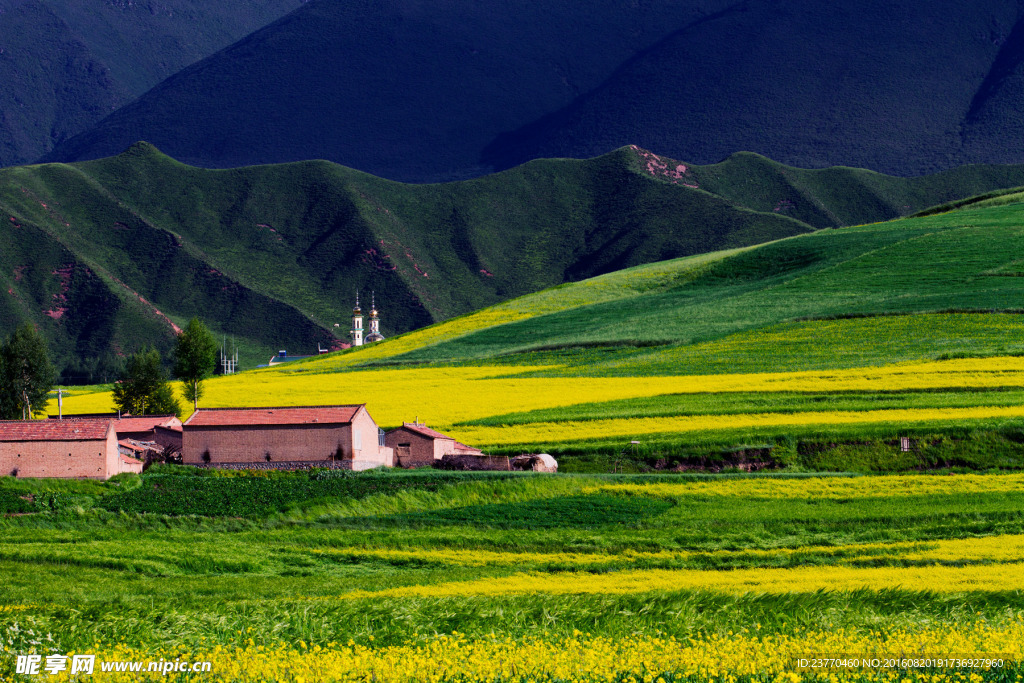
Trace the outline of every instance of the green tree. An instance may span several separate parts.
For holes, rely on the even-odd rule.
[[[215,339],[203,323],[194,317],[178,337],[175,352],[174,373],[184,384],[183,395],[194,403],[194,409],[198,409],[198,402],[203,392],[202,382],[211,375],[216,365],[217,346]]]
[[[6,374],[6,365],[5,354],[6,342],[0,340],[0,419],[16,419],[19,415],[19,410],[17,402],[16,403],[12,385]]]
[[[121,412],[134,415],[159,414],[174,414],[180,417],[181,409],[174,395],[166,374],[163,369],[159,352],[153,348],[131,355],[126,364],[126,369],[120,380],[114,385],[113,398],[115,404]]]
[[[53,387],[56,376],[56,372],[49,359],[45,341],[32,324],[25,323],[10,336],[0,348],[0,417],[7,419],[29,419],[45,407],[47,396]]]

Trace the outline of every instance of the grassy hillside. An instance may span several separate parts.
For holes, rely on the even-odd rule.
[[[570,104],[522,127],[499,135],[483,153],[483,159],[500,169],[537,156],[589,156],[630,142],[702,163],[715,162],[740,149],[754,151],[797,166],[853,165],[901,175],[928,173],[969,162],[1008,163],[1021,159],[1019,110],[1024,30],[1019,3],[971,3],[949,0],[927,3],[858,0],[838,7],[807,1],[736,3],[691,25],[682,27],[620,65],[602,84],[574,99]]]
[[[351,2],[317,0],[213,56],[172,76],[84,133],[61,144],[47,160],[73,161],[117,154],[136,140],[149,140],[178,159],[201,166],[222,167],[323,158],[398,181],[429,182],[473,177],[543,157],[592,157],[632,143],[697,163],[714,163],[739,150],[750,150],[798,166],[852,165],[900,175],[928,173],[967,163],[1019,163],[1024,157],[1018,125],[1022,14],[1018,2],[945,0],[928,3],[857,0],[838,9],[814,0],[591,2],[585,17],[572,2]]]
[[[964,340],[987,334],[985,348],[1021,349],[1012,336],[1000,337],[1002,326],[1020,312],[1024,280],[1014,276],[1024,243],[1019,232],[1022,204],[1006,204],[864,226],[821,231],[735,252],[725,252],[629,269],[523,298],[354,354],[341,356],[339,360],[450,361],[491,358],[540,351],[539,360],[554,353],[589,355],[585,366],[573,369],[587,374],[661,374],[772,369],[813,369],[848,366],[843,350],[856,348],[869,359],[918,359],[971,350]],[[1000,315],[931,318],[871,317],[886,314],[920,314],[948,311],[1004,312]],[[821,351],[796,350],[799,339]],[[848,365],[871,364],[853,359]],[[800,322],[805,318],[835,320]]]
[[[812,169],[794,168],[752,153],[738,153],[718,164],[689,166],[693,184],[747,208],[789,216],[819,228],[848,226],[878,222],[908,215],[941,203],[964,199],[989,192],[988,188],[1008,188],[1016,185],[1017,167],[1010,165],[970,165],[929,175],[903,178],[847,167]]]
[[[637,171],[635,154],[627,150],[590,161],[538,161],[502,174],[467,182],[430,186],[402,185],[321,161],[214,172],[188,167],[141,143],[116,158],[79,164],[11,168],[0,172],[0,207],[3,217],[0,281],[6,289],[1,330],[27,319],[40,324],[64,366],[101,355],[127,353],[148,342],[166,350],[175,324],[199,314],[217,330],[240,339],[248,367],[281,347],[305,354],[346,334],[355,291],[375,291],[383,311],[385,335],[404,331],[546,287],[637,264],[733,246],[751,244],[812,230],[811,226],[778,214],[748,211],[714,195],[660,181]],[[125,335],[103,332],[97,312]],[[79,305],[80,297],[99,297],[94,305]]]
[[[56,144],[86,129],[130,100],[127,89],[112,79],[104,66],[84,41],[73,33],[67,23],[46,4],[35,0],[15,2],[0,2],[0,19],[3,23],[3,37],[0,46],[0,111],[4,112],[0,127],[0,165],[30,162],[51,149]]]
[[[11,244],[0,256],[0,282],[8,292],[0,307],[0,333],[27,319],[42,325],[70,382],[108,381],[119,356],[149,342],[167,350],[174,326],[197,314],[241,345],[244,367],[251,367],[282,347],[298,355],[345,340],[355,291],[375,292],[383,311],[383,332],[388,337],[552,286],[664,259],[752,245],[857,220],[883,220],[968,194],[1024,183],[1024,166],[966,167],[934,177],[902,179],[854,169],[798,170],[747,153],[711,167],[694,166],[630,146],[591,160],[538,160],[509,171],[469,181],[432,185],[405,185],[321,161],[214,171],[185,166],[142,142],[115,158],[69,165],[53,164],[0,170],[0,238]]]
[[[562,106],[599,83],[624,60],[662,38],[669,31],[728,5],[728,0],[700,0],[691,4],[660,0],[634,4],[611,0],[591,2],[584,16],[575,3],[501,0],[488,3],[394,0],[383,3],[364,0],[312,0],[292,14],[171,77],[103,121],[100,127],[64,144],[49,160],[71,161],[115,155],[137,140],[149,140],[179,160],[205,167],[225,167],[323,158],[394,180],[424,182],[455,180],[481,175],[491,170],[479,162],[479,153],[495,135],[517,127]]]

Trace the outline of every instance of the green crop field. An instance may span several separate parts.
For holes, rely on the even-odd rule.
[[[793,659],[819,650],[883,657],[999,656],[1005,665],[980,671],[984,680],[1018,681],[1024,652],[1024,516],[1024,479],[1015,475],[902,476],[510,475],[407,472],[348,474],[205,474],[165,467],[146,475],[123,475],[103,485],[0,481],[0,506],[13,497],[57,493],[52,508],[0,518],[0,677],[13,675],[12,653],[93,653],[100,659],[211,661],[212,671],[201,678],[172,674],[169,680],[366,680],[371,668],[377,681],[649,681],[712,680],[773,681],[795,671]],[[971,672],[963,666],[918,668],[906,665],[838,672],[843,680],[874,680],[885,674],[917,680],[955,681]],[[211,492],[234,501],[261,497],[261,507],[238,511],[202,502]],[[143,675],[107,674],[95,680],[139,680]],[[319,478],[339,485],[309,492]]]

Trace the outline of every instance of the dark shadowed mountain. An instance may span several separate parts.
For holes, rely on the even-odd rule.
[[[739,149],[757,152],[789,164],[812,168],[839,163],[903,175],[926,173],[966,162],[1008,162],[1024,160],[1024,136],[1011,133],[1019,124],[1021,43],[1020,6],[1017,2],[912,1],[860,0],[838,4],[787,0],[741,2],[705,22],[680,29],[621,65],[602,85],[555,113],[498,137],[484,152],[484,161],[500,169],[537,156],[590,155],[628,141],[702,162],[716,161]],[[1015,121],[1009,128],[998,124],[999,117]]]
[[[57,143],[81,132],[180,69],[211,54],[301,5],[300,0],[94,0],[0,0],[0,166],[34,161]]]
[[[796,166],[853,165],[905,176],[935,171],[967,162],[1024,162],[1024,135],[1016,134],[1024,90],[1022,8],[1020,0],[854,0],[839,4],[805,0],[697,0],[693,2],[598,0],[582,8],[565,0],[476,3],[469,0],[314,0],[286,17],[167,80],[87,132],[60,145],[48,160],[73,161],[116,154],[138,139],[147,139],[186,162],[211,168],[322,157],[392,179],[417,182],[469,177],[541,157],[591,157],[631,143],[699,163],[714,163],[744,148]]]
[[[923,178],[896,178],[856,169],[800,170],[751,154],[737,154],[719,165],[695,166],[630,146],[591,160],[537,160],[492,176],[444,184],[404,185],[327,162],[315,161],[224,170],[201,169],[178,163],[144,142],[116,157],[87,162],[0,169],[0,335],[29,320],[45,333],[67,381],[81,382],[108,379],[119,358],[150,343],[167,352],[173,341],[173,328],[196,314],[239,343],[246,367],[262,361],[279,348],[302,354],[346,340],[354,292],[376,291],[386,337],[541,289],[636,265],[720,249],[750,245],[830,227],[891,218],[971,194],[1024,184],[1024,166],[970,166]]]
[[[115,155],[137,140],[146,139],[184,162],[214,168],[325,157],[391,179],[409,181],[446,180],[476,176],[489,170],[480,163],[480,153],[494,137],[557,110],[598,85],[624,61],[670,32],[729,5],[729,0],[703,0],[681,3],[671,0],[596,0],[582,8],[578,3],[500,0],[484,3],[467,0],[316,0],[212,57],[172,77],[89,132],[62,145],[49,160],[76,160]]]

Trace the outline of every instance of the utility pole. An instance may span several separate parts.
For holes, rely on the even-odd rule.
[[[225,336],[220,352],[222,370],[222,374],[226,375],[235,373],[237,371],[238,355],[238,350],[232,339],[230,348],[227,337]]]

